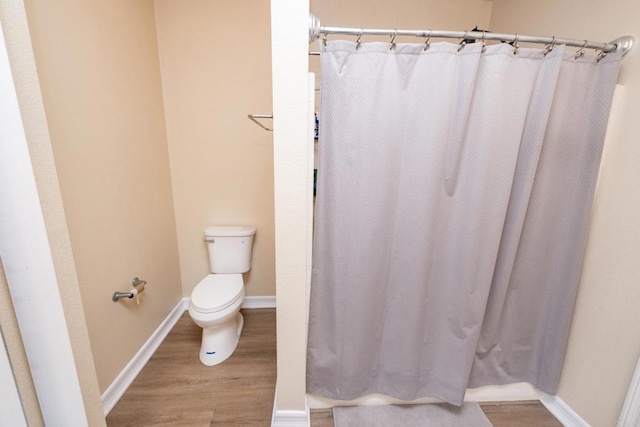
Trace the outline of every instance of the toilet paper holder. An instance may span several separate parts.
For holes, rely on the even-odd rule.
[[[116,302],[120,299],[124,298],[128,298],[130,299],[137,295],[144,290],[144,288],[147,283],[147,281],[139,279],[137,276],[132,279],[132,283],[133,289],[128,292],[122,292],[116,291],[112,296],[112,302]]]

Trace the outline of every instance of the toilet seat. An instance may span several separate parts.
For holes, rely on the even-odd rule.
[[[210,274],[201,281],[196,286],[192,292],[190,304],[196,310],[201,313],[212,313],[220,311],[232,305],[243,296],[244,285],[242,277],[242,274]]]

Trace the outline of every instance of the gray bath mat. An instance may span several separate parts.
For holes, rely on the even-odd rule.
[[[483,412],[478,404],[474,402],[465,402],[461,407],[445,404],[399,405],[382,405],[339,407],[334,407],[333,412],[335,427],[461,427],[491,427],[492,425]]]

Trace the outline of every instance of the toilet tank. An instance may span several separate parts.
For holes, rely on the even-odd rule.
[[[210,265],[210,272],[218,274],[234,274],[247,272],[251,267],[252,248],[253,238],[256,231],[256,227],[242,226],[211,226],[204,229],[205,240],[207,243]]]

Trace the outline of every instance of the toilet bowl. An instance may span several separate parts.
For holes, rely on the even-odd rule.
[[[189,308],[189,313],[193,321],[203,329],[202,342],[199,356],[202,363],[208,366],[219,364],[231,356],[237,346],[242,330],[244,321],[242,315],[239,311],[245,295],[242,274],[209,274],[196,287],[192,293]]]
[[[226,227],[216,226],[204,228],[205,239],[209,253],[210,271],[214,274],[209,274],[197,284],[191,295],[188,311],[193,321],[203,329],[202,340],[199,356],[202,363],[208,366],[217,365],[231,356],[238,344],[244,322],[240,309],[245,295],[244,284],[242,274],[251,268],[251,251],[255,227]]]

